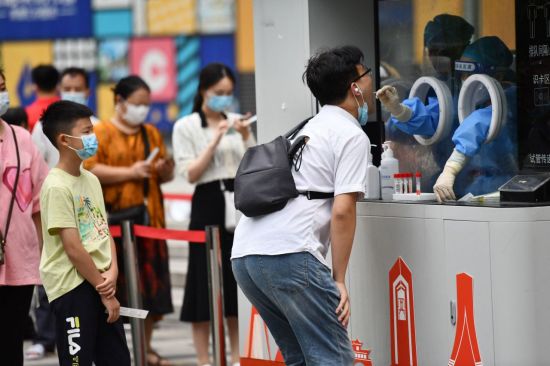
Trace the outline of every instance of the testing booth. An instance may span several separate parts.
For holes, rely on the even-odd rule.
[[[356,365],[493,365],[528,366],[549,365],[550,315],[550,197],[543,193],[550,170],[550,0],[254,0],[254,11],[258,136],[260,143],[269,141],[317,111],[318,105],[301,79],[307,59],[319,49],[350,44],[363,49],[366,65],[376,70],[373,76],[376,88],[391,84],[403,99],[419,99],[430,113],[432,130],[405,128],[378,104],[364,129],[372,144],[378,145],[373,163],[379,164],[381,143],[389,140],[402,172],[422,172],[421,190],[430,193],[450,156],[460,146],[474,147],[454,183],[454,192],[461,200],[442,203],[383,200],[365,200],[358,203],[356,234],[347,277],[352,313],[349,332],[356,355]],[[240,292],[239,297],[239,318],[242,365],[284,365],[277,347],[260,317]],[[459,16],[465,23],[447,23],[441,14]],[[473,116],[483,109],[488,112],[472,123]],[[461,135],[468,122],[477,127]],[[464,136],[474,136],[471,146]],[[532,178],[541,184],[530,184]]]

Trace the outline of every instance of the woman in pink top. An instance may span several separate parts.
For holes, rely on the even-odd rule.
[[[24,325],[29,309],[34,285],[40,284],[39,267],[41,244],[39,194],[42,183],[48,173],[48,167],[34,145],[28,131],[20,127],[9,125],[0,118],[0,234],[3,239],[3,258],[0,250],[0,302],[0,364],[5,365],[23,366],[23,339]],[[9,106],[9,99],[6,89],[4,73],[0,69],[0,116],[4,114]],[[7,229],[10,206],[11,208],[11,218]],[[13,191],[16,194],[11,205]]]

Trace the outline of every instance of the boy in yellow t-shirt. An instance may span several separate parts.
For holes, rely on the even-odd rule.
[[[60,101],[49,106],[42,116],[43,132],[60,153],[59,163],[51,170],[43,184],[40,194],[42,226],[44,244],[40,266],[41,278],[56,318],[56,341],[60,366],[91,365],[93,361],[97,366],[112,365],[130,365],[130,357],[122,324],[119,318],[120,305],[115,295],[118,272],[115,245],[109,231],[100,183],[94,175],[80,167],[83,160],[94,155],[98,145],[90,118],[92,111],[83,105],[68,101]]]

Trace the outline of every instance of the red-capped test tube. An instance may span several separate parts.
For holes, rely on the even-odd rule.
[[[401,193],[402,186],[401,188],[401,186],[402,184],[400,176],[402,176],[399,174],[395,174],[393,175],[394,181],[394,193],[397,194]]]
[[[413,174],[411,173],[407,173],[407,180],[408,188],[407,193],[413,193]]]
[[[421,178],[422,176],[420,172],[418,170],[415,175],[416,185],[416,193],[417,195],[421,195]]]

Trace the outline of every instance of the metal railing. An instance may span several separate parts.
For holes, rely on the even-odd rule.
[[[206,245],[208,282],[212,337],[212,351],[215,366],[227,366],[227,360],[225,348],[224,313],[222,256],[219,226],[207,226],[205,232],[205,238],[200,241],[201,232],[162,229],[139,226],[135,226],[129,221],[123,221],[120,230],[116,227],[111,228],[113,237],[122,236],[124,266],[127,283],[128,301],[128,307],[142,309],[141,297],[139,290],[139,281],[138,264],[136,252],[136,237],[142,237],[155,238],[155,234],[162,234],[157,239],[191,240],[195,242],[202,242]],[[130,319],[132,339],[134,362],[136,366],[147,366],[144,320],[135,318]]]

